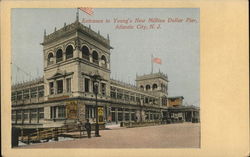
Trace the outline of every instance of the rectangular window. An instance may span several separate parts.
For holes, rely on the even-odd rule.
[[[125,113],[125,121],[128,121],[129,119],[129,113]]]
[[[57,94],[59,94],[63,93],[63,80],[58,80],[57,83]]]
[[[110,90],[110,94],[111,98],[115,98],[116,100],[116,88],[111,86]]]
[[[147,112],[146,115],[145,119],[148,120],[149,120],[149,114]]]
[[[11,95],[11,101],[15,101],[16,99],[16,92],[12,92]]]
[[[123,90],[121,89],[117,89],[117,99],[123,99]]]
[[[155,114],[155,119],[159,119],[159,114]]]
[[[24,120],[28,120],[28,118],[29,110],[24,110],[24,112],[23,117],[24,115]]]
[[[129,101],[129,96],[126,92],[126,94],[124,94],[124,97],[126,101]]]
[[[30,116],[31,120],[33,120],[37,118],[37,109],[31,109],[31,113]]]
[[[123,94],[121,93],[117,93],[117,99],[123,99]]]
[[[115,91],[111,91],[110,96],[111,94],[111,98],[115,98],[116,100],[116,92]]]
[[[44,86],[39,86],[38,89],[38,97],[43,97],[44,95]]]
[[[163,96],[162,101],[162,105],[167,105],[166,97],[165,99]]]
[[[22,91],[17,91],[17,100],[22,100]]]
[[[135,97],[134,96],[130,96],[130,101],[134,101],[133,102],[135,101]]]
[[[105,83],[101,83],[101,85],[102,95],[106,95],[106,84]]]
[[[153,120],[153,116],[155,115],[151,114],[150,115],[150,120]]]
[[[43,119],[44,117],[44,108],[38,108],[39,115],[39,119]]]
[[[153,98],[149,98],[149,104],[153,104]]]
[[[111,111],[116,111],[116,108],[112,107],[111,106]]]
[[[11,117],[13,122],[14,121],[16,120],[16,111],[12,110]]]
[[[29,89],[27,89],[23,91],[23,98],[25,99],[29,99]]]
[[[95,108],[91,107],[92,106],[87,106],[86,109],[86,117],[89,118],[95,118]]]
[[[136,97],[136,102],[139,103],[140,103],[140,97]]]
[[[135,121],[135,113],[131,113],[131,120],[134,121]]]
[[[18,110],[17,113],[17,120],[22,120],[22,114],[21,110]]]
[[[35,87],[36,88],[31,88],[31,98],[33,98],[37,97],[37,88]]]
[[[116,121],[116,117],[115,112],[111,112],[111,117],[112,115],[111,119],[112,117],[111,121],[113,122]]]
[[[141,95],[140,103],[141,105],[144,104],[145,100],[145,96]]]
[[[156,102],[156,101],[153,97],[152,101],[152,105],[153,103],[155,106]]]
[[[119,112],[118,113],[118,121],[122,121],[123,119],[123,114]]]
[[[66,117],[65,106],[59,106],[58,109],[58,118],[65,118]]]
[[[49,86],[50,95],[54,94],[54,84],[55,83],[51,82],[50,81]]]
[[[70,91],[71,93],[71,78],[67,78],[66,81],[66,85],[68,94]]]
[[[85,92],[89,92],[89,85],[90,79],[86,78],[85,79],[84,83],[85,91]]]
[[[51,119],[56,118],[56,108],[58,107],[51,107],[50,110],[51,108],[50,113],[50,115]]]

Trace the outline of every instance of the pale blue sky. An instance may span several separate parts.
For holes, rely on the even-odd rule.
[[[199,47],[200,43],[199,30],[199,9],[194,8],[164,9],[166,8],[144,9],[135,9],[121,8],[117,9],[111,8],[101,9],[94,9],[94,15],[90,16],[80,11],[80,20],[84,19],[111,19],[111,23],[91,24],[91,28],[96,31],[100,30],[101,35],[105,37],[109,34],[111,44],[114,48],[111,52],[111,76],[116,79],[134,84],[136,73],[140,75],[150,73],[151,69],[151,54],[162,59],[162,65],[154,65],[154,71],[159,71],[159,69],[169,77],[169,96],[184,96],[184,100],[189,104],[195,104],[199,103],[199,92],[200,88],[199,84],[199,59],[200,53]],[[43,62],[42,47],[40,44],[43,40],[44,29],[46,29],[47,34],[52,33],[55,27],[59,28],[63,27],[65,21],[68,24],[74,22],[76,18],[76,9],[12,9],[12,58],[13,64],[17,65],[27,72],[30,72],[33,77],[37,77],[43,75]],[[167,23],[161,24],[161,29],[156,30],[141,30],[137,29],[129,30],[114,29],[116,25],[112,22],[114,18],[124,19],[128,19],[142,18],[146,19],[151,18],[159,18],[163,19],[174,18],[193,18],[198,21],[195,23]],[[13,83],[31,79],[22,72],[18,71],[14,65],[12,71],[12,77]],[[138,24],[132,24],[136,26]]]

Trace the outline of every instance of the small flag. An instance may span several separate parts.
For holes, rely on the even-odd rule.
[[[86,7],[80,7],[79,9],[84,12],[87,13],[87,14],[92,16],[94,12],[93,9],[94,8]]]
[[[162,64],[162,62],[160,58],[154,58],[153,57],[152,62],[159,64]]]

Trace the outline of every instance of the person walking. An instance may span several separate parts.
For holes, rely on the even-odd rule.
[[[85,122],[85,126],[88,136],[88,138],[91,138],[91,125],[88,118],[86,124]]]

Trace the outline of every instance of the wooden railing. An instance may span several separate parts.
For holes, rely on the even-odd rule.
[[[137,122],[123,122],[123,125],[121,126],[128,127],[142,127],[147,126],[158,125],[162,124],[160,120],[156,120],[154,121]]]
[[[58,137],[66,137],[79,138],[83,137],[83,132],[87,130],[84,127],[84,125],[74,124],[68,124],[61,127],[45,128],[42,129],[44,130],[38,130],[32,133],[26,133],[24,136],[22,129],[21,132],[21,136],[19,136],[19,141],[23,142],[27,144],[41,142],[41,140],[48,141],[51,139],[53,139],[56,141],[58,141]],[[100,130],[104,129],[105,124],[104,123],[100,123],[99,126]],[[91,130],[94,131],[95,129],[95,124],[91,124]],[[79,132],[79,134],[74,134],[76,133],[70,134],[66,134],[71,132]]]
[[[56,140],[58,140],[58,137],[65,133],[72,132],[80,131],[79,132],[86,130],[81,126],[79,125],[64,125],[66,126],[58,127],[49,128],[45,128],[42,130],[37,130],[36,132],[27,134],[28,135],[23,135],[21,132],[21,137],[20,135],[19,140],[23,142],[28,144],[32,142],[40,142],[42,140],[47,140],[47,141],[54,138]]]

